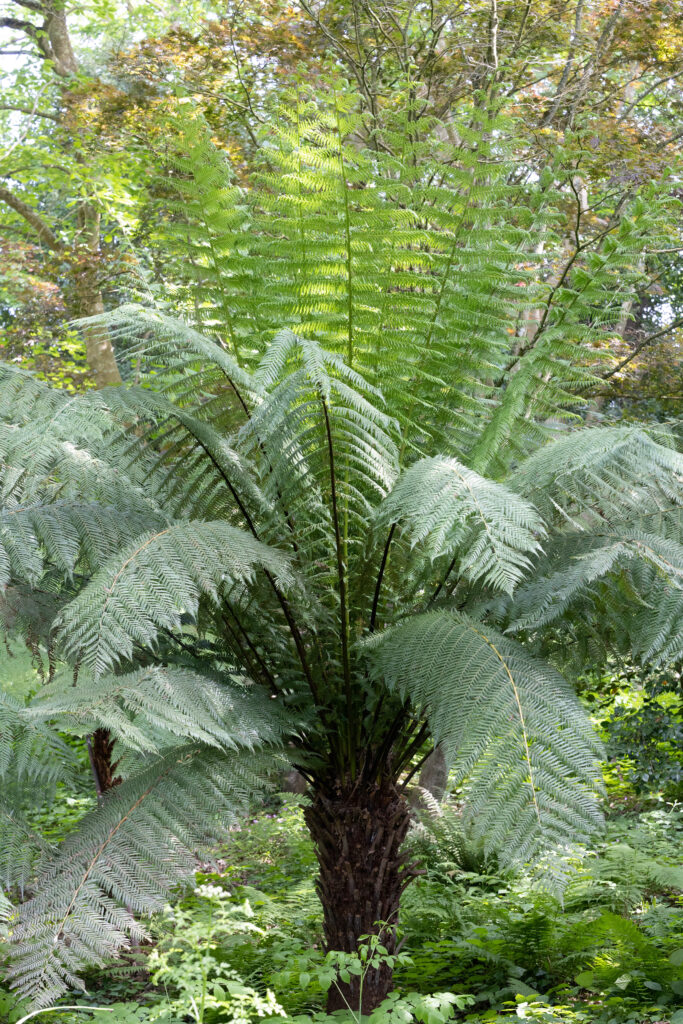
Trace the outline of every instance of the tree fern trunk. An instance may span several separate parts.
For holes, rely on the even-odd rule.
[[[109,730],[99,728],[93,733],[90,739],[90,753],[93,771],[99,796],[120,783],[122,780],[120,776],[114,776],[118,762],[113,762],[113,751],[114,741]]]
[[[393,927],[397,921],[401,893],[414,874],[400,850],[409,825],[409,807],[392,782],[354,785],[347,781],[325,788],[318,788],[306,813],[306,820],[315,844],[319,866],[318,892],[323,906],[325,943],[327,950],[356,951],[360,935],[378,932],[377,922],[386,922],[391,926],[382,931],[382,943],[391,954],[397,945]],[[370,970],[363,983],[362,1014],[370,1013],[392,989],[392,972],[386,965],[378,970]],[[328,995],[328,1012],[346,1008],[346,1002],[356,1011],[361,1003],[359,978],[352,976],[350,982],[332,986]]]

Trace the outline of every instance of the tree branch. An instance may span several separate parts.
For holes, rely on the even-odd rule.
[[[60,120],[57,115],[44,111],[34,110],[29,107],[9,104],[0,104],[0,110],[14,111],[26,114],[30,116],[37,116],[52,120],[58,124]]]
[[[61,252],[64,248],[63,243],[39,214],[8,189],[0,185],[0,201],[4,202],[27,222],[35,231],[40,241],[44,243],[48,248],[56,252]]]
[[[683,318],[682,316],[669,325],[652,334],[647,336],[639,342],[629,354],[614,367],[602,375],[602,379],[608,379],[617,373],[637,356],[642,350],[661,337],[683,325]]]

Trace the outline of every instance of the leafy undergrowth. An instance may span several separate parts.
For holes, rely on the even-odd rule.
[[[455,811],[427,817],[411,839],[424,859],[426,873],[407,891],[402,920],[405,941],[396,967],[397,993],[376,1017],[377,1024],[417,1020],[437,1024],[452,1017],[472,1022],[514,1019],[603,1024],[658,1021],[683,1022],[683,869],[680,854],[683,843],[683,809],[662,805],[637,815],[619,816],[610,822],[604,843],[591,853],[568,850],[552,874],[501,873],[466,841]],[[323,991],[335,969],[362,969],[362,965],[331,963],[321,953],[320,909],[314,887],[315,858],[302,821],[301,798],[288,797],[277,810],[246,823],[214,864],[197,873],[195,891],[180,898],[152,923],[152,942],[132,952],[121,967],[90,975],[82,1012],[55,1013],[43,1019],[64,1024],[91,1019],[117,1024],[249,1022],[269,1017],[322,1021]],[[21,1013],[0,996],[10,1023]],[[110,1012],[87,1012],[88,1006],[108,1007]]]
[[[680,693],[649,692],[634,698],[623,684],[586,693],[610,754],[606,777],[611,815],[603,842],[592,851],[568,848],[531,871],[502,871],[463,831],[456,803],[424,812],[410,839],[426,871],[405,893],[402,915],[403,942],[395,966],[396,992],[373,1017],[371,1024],[441,1024],[448,1020],[485,1024],[521,1019],[563,1024],[683,1024],[683,806],[679,801],[679,755],[671,749],[680,725]],[[130,952],[123,962],[88,976],[86,993],[67,1001],[79,1005],[79,1011],[61,1009],[34,1020],[65,1024],[92,1020],[99,1024],[245,1024],[269,1018],[301,1024],[324,1024],[324,990],[340,972],[361,972],[384,957],[381,942],[367,945],[360,958],[323,955],[320,906],[315,890],[315,856],[303,822],[303,798],[287,796],[233,832],[231,842],[197,872],[194,891],[182,894],[150,923],[150,942]],[[57,803],[35,814],[51,816],[57,840],[91,794],[84,792],[59,793]],[[0,1022],[12,1024],[27,1012],[0,988]],[[644,763],[657,773],[658,789],[648,788]]]

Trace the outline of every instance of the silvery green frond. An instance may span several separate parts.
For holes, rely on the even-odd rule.
[[[183,616],[196,617],[201,597],[218,604],[220,591],[233,582],[251,583],[258,569],[264,569],[286,586],[294,582],[286,554],[254,540],[251,535],[224,522],[191,521],[176,524],[144,536],[109,561],[62,612],[56,624],[58,637],[68,657],[78,659],[98,676],[132,655],[135,643],[147,648],[154,646],[160,630],[180,628]]]
[[[0,889],[0,923],[7,922],[11,917],[13,913],[12,905],[3,892]]]
[[[229,385],[236,393],[251,396],[252,385],[250,376],[229,352],[213,337],[206,336],[183,320],[137,304],[125,304],[112,311],[76,321],[75,326],[80,329],[93,326],[106,328],[114,345],[125,353],[126,359],[133,360],[139,372],[158,374],[162,390],[187,398],[210,393],[217,384]]]
[[[87,680],[81,672],[76,685],[68,678],[42,688],[26,710],[29,720],[56,722],[65,728],[70,724],[89,729],[105,728],[123,745],[136,751],[158,753],[162,738],[165,746],[170,746],[182,739],[225,749],[253,748],[278,741],[284,733],[294,734],[296,727],[292,715],[270,698],[264,688],[221,682],[191,669],[178,666],[152,666],[118,676],[106,675]]]
[[[13,933],[12,965],[9,974],[11,986],[38,1008],[52,1004],[68,987],[83,986],[78,975],[89,965],[103,965],[131,939],[142,939],[145,930],[135,918],[161,908],[171,888],[191,874],[195,866],[195,853],[220,839],[257,790],[263,789],[275,762],[272,756],[250,753],[226,754],[194,746],[175,748],[108,793],[100,805],[81,820],[78,827],[42,865],[32,898],[22,905],[19,922]]]
[[[130,507],[117,508],[94,501],[74,501],[57,499],[18,505],[13,500],[0,509],[0,585],[25,582],[35,586],[49,568],[70,579],[77,568],[84,574],[96,571],[110,557],[152,526],[163,521],[161,516],[154,516],[150,510],[143,512]]]
[[[296,523],[304,520],[321,534],[318,551],[311,556],[318,559],[330,550],[335,501],[338,516],[347,516],[353,527],[348,533],[353,538],[357,527],[363,532],[373,505],[386,494],[397,472],[397,424],[385,411],[380,393],[357,372],[350,368],[338,354],[324,350],[317,343],[286,330],[279,332],[254,373],[254,380],[261,390],[261,399],[240,433],[241,443],[254,458],[261,454],[263,485],[272,503],[286,509]]]
[[[483,840],[487,849],[494,849],[504,858],[529,859],[552,844],[589,836],[600,827],[601,817],[596,798],[601,786],[600,760],[601,748],[589,720],[568,683],[548,665],[531,657],[520,645],[492,629],[453,612],[437,611],[412,617],[385,632],[368,647],[373,674],[428,718],[434,742],[440,742],[468,790],[466,815],[474,837]]]
[[[420,460],[404,472],[378,510],[377,522],[386,525],[397,523],[410,539],[413,546],[421,544],[426,555],[432,559],[456,555],[458,574],[474,581],[481,580],[493,587],[510,593],[531,567],[531,556],[538,552],[545,533],[543,521],[530,503],[501,484],[484,478],[455,459],[436,456]]]
[[[74,764],[73,752],[50,726],[44,722],[34,720],[28,708],[10,695],[0,690],[0,780],[7,789],[10,782],[15,783],[47,784],[68,777]]]
[[[172,515],[210,519],[233,517],[243,524],[247,518],[263,511],[265,500],[257,484],[256,470],[219,430],[205,419],[206,410],[200,405],[190,410],[170,400],[166,395],[145,388],[130,387],[111,389],[106,396],[107,405],[114,415],[128,424],[125,432],[128,436],[126,462],[129,467],[149,457],[149,451],[139,443],[134,431],[144,429],[150,446],[160,454],[150,470],[147,479],[147,492]],[[166,467],[174,462],[174,473],[170,479]]]
[[[3,361],[0,365],[0,421],[13,428],[27,427],[32,424],[49,422],[52,426],[52,436],[67,440],[75,432],[95,440],[101,438],[108,426],[106,413],[98,409],[97,397],[93,395],[72,395],[62,389],[51,387],[27,371]]]
[[[666,438],[660,430],[657,441],[643,427],[587,427],[548,443],[526,459],[511,475],[508,482],[513,489],[533,501],[547,523],[559,528],[569,526],[581,530],[590,530],[658,509],[665,510],[683,501],[683,456],[673,448],[661,443]]]
[[[633,559],[643,560],[657,570],[658,582],[667,581],[669,585],[679,591],[678,601],[683,602],[683,545],[668,538],[629,529],[625,525],[620,529],[604,530],[600,532],[561,534],[548,548],[546,559],[541,560],[532,579],[518,590],[508,613],[511,630],[534,629],[557,620],[573,606],[589,595],[596,581],[604,582],[609,575],[618,573]],[[641,597],[647,604],[648,594],[641,590]],[[633,623],[637,622],[637,616],[633,616]]]
[[[16,890],[23,896],[26,887],[35,875],[36,865],[44,857],[49,855],[54,850],[39,833],[34,830],[24,818],[15,801],[8,798],[4,792],[0,796],[0,883],[8,890]]]

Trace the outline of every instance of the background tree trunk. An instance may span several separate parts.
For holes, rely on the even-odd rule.
[[[84,317],[99,315],[105,312],[104,303],[99,279],[100,211],[89,202],[85,202],[79,208],[78,215],[81,244],[73,274],[77,315]],[[121,376],[116,361],[109,333],[105,327],[87,327],[82,329],[88,363],[93,373],[98,388],[121,383]]]
[[[426,760],[419,776],[419,787],[428,791],[440,804],[445,794],[448,782],[448,766],[441,746],[436,746]]]
[[[105,312],[100,280],[100,212],[96,202],[87,199],[77,207],[77,232],[72,247],[66,246],[58,230],[53,230],[40,213],[10,189],[0,186],[0,198],[29,224],[40,242],[69,262],[70,298],[66,305],[70,317],[91,316]],[[42,16],[42,26],[17,19],[17,27],[23,31],[43,61],[48,62],[58,81],[59,108],[49,116],[60,126],[72,116],[77,120],[78,95],[73,86],[79,67],[71,42],[63,0],[36,0],[36,3],[20,4]],[[83,332],[87,360],[98,388],[122,382],[107,328],[86,328]],[[77,155],[76,159],[79,163],[83,158]]]
[[[396,948],[395,926],[397,922],[401,892],[417,873],[400,850],[409,825],[409,806],[392,781],[353,786],[349,781],[324,789],[319,787],[304,815],[315,844],[319,867],[318,891],[322,904],[326,950],[356,952],[360,936],[379,932],[376,922],[387,922],[389,926],[382,933],[382,943],[391,954]],[[367,1015],[384,999],[392,987],[392,971],[385,965],[381,969],[369,971],[364,982],[361,1011]],[[328,996],[328,1012],[346,1008],[346,1001],[355,1011],[360,1007],[360,980],[352,975],[351,982],[331,986]]]

